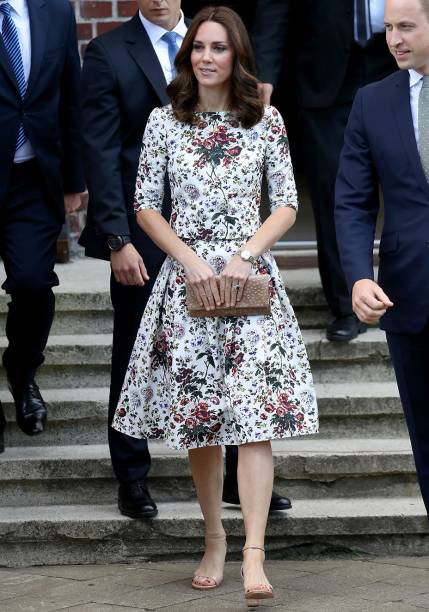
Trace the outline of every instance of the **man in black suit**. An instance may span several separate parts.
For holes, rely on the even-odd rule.
[[[93,40],[88,47],[84,59],[82,79],[84,154],[89,195],[88,221],[81,239],[88,256],[110,260],[112,269],[111,282],[111,295],[114,313],[111,383],[109,403],[109,425],[115,411],[130,356],[147,300],[163,260],[164,255],[137,225],[133,207],[136,176],[142,138],[147,119],[153,108],[169,103],[165,87],[175,73],[165,36],[169,31],[175,34],[175,44],[178,48],[186,32],[186,23],[180,8],[180,0],[138,0],[139,12],[129,21],[118,28]],[[121,512],[134,518],[149,518],[157,515],[157,508],[147,489],[146,478],[151,462],[147,441],[136,439],[118,432],[109,426],[108,437],[113,467],[119,483],[118,505]],[[225,501],[239,503],[236,478],[237,458],[236,449],[229,447],[227,453]],[[290,500],[273,493],[272,511],[290,507]],[[167,183],[163,214],[168,218],[170,210],[169,188]]]
[[[379,82],[369,85],[358,91],[351,111],[340,162],[336,188],[336,218],[339,248],[345,273],[352,293],[354,309],[360,320],[372,324],[380,320],[380,326],[385,330],[411,440],[422,496],[429,517],[429,233],[429,0],[386,0],[385,18],[387,43],[401,70]],[[374,281],[372,252],[377,212],[372,195],[378,188],[379,181],[384,195],[384,224],[381,238],[378,282]]]
[[[334,185],[345,128],[355,93],[359,87],[382,78],[394,71],[396,66],[385,45],[383,20],[384,0],[290,0],[258,0],[258,14],[253,38],[260,80],[272,83],[289,108],[296,124],[289,127],[292,150],[301,161],[306,175],[316,223],[319,265],[323,289],[334,319],[327,329],[327,338],[332,341],[348,341],[367,329],[353,314],[350,296],[339,258],[334,221]]]
[[[35,382],[36,369],[43,363],[43,355],[54,314],[54,295],[51,288],[59,283],[54,270],[57,239],[64,221],[64,210],[71,212],[80,206],[80,194],[84,189],[83,171],[81,167],[79,106],[80,62],[77,48],[74,12],[68,0],[12,0],[0,2],[0,157],[0,249],[6,272],[6,279],[2,286],[11,297],[6,326],[8,345],[3,355],[3,362],[15,403],[18,425],[28,436],[43,432],[47,416],[46,406]],[[4,416],[0,407],[0,452],[3,448]]]

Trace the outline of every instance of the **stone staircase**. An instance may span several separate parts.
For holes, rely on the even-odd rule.
[[[57,316],[38,381],[50,406],[48,429],[40,437],[30,438],[19,432],[14,422],[14,408],[7,390],[0,393],[7,417],[6,452],[0,456],[0,566],[20,566],[44,564],[95,563],[168,559],[197,555],[202,549],[202,522],[191,481],[186,454],[170,451],[161,443],[150,443],[153,460],[149,486],[159,506],[159,517],[151,522],[134,521],[120,515],[115,504],[117,487],[112,473],[106,439],[106,418],[112,321],[108,291],[108,266],[103,262],[85,260],[58,267],[62,284],[57,293]],[[329,317],[315,270],[295,270],[285,275],[290,297],[302,327],[318,391],[321,435],[273,443],[277,490],[293,497],[293,510],[269,518],[267,546],[271,557],[345,551],[372,553],[429,553],[429,528],[416,483],[414,465],[383,333],[373,329],[346,346],[326,342],[323,330]],[[225,507],[224,516],[232,558],[238,554],[242,541],[241,515],[235,508]],[[6,311],[6,297],[0,298],[0,318]],[[0,373],[1,389],[5,389],[4,374]]]

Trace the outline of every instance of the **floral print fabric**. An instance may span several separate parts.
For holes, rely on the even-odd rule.
[[[126,434],[140,438],[163,438],[171,448],[186,449],[209,445],[237,444],[316,433],[318,429],[317,407],[307,355],[298,325],[272,254],[268,252],[261,255],[253,274],[270,274],[271,316],[259,316],[190,318],[186,308],[185,277],[183,267],[169,256],[165,260],[145,310],[130,360],[112,427]],[[232,112],[198,113],[196,125],[183,124],[175,119],[170,107],[157,108],[151,113],[145,132],[136,186],[135,210],[152,209],[161,211],[165,176],[168,171],[172,197],[171,227],[219,274],[229,260],[258,229],[262,176],[266,173],[272,210],[283,206],[298,207],[286,133],[281,116],[275,108],[267,106],[261,121],[248,130],[241,126]]]

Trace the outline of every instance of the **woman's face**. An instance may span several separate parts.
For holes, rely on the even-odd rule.
[[[234,52],[228,38],[227,30],[220,24],[212,21],[208,21],[201,24],[196,34],[193,44],[193,48],[191,54],[191,61],[194,73],[197,80],[201,86],[214,88],[224,85],[230,81],[233,69]]]

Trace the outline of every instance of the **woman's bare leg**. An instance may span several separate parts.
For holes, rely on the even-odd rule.
[[[188,454],[197,495],[204,519],[205,527],[205,539],[206,543],[204,555],[196,571],[195,576],[215,578],[216,582],[220,583],[222,579],[226,552],[225,532],[221,520],[221,511],[223,480],[223,465],[222,448],[218,446],[209,446],[201,448],[188,450]],[[208,586],[213,582],[199,578],[197,583]]]
[[[239,493],[244,522],[246,538],[244,548],[251,546],[255,547],[264,548],[265,532],[272,492],[274,475],[271,444],[268,440],[263,442],[251,443],[239,446],[238,470],[237,474]],[[243,551],[243,570],[245,581],[245,589],[255,585],[268,583],[263,567],[264,554],[261,550],[253,549]]]

